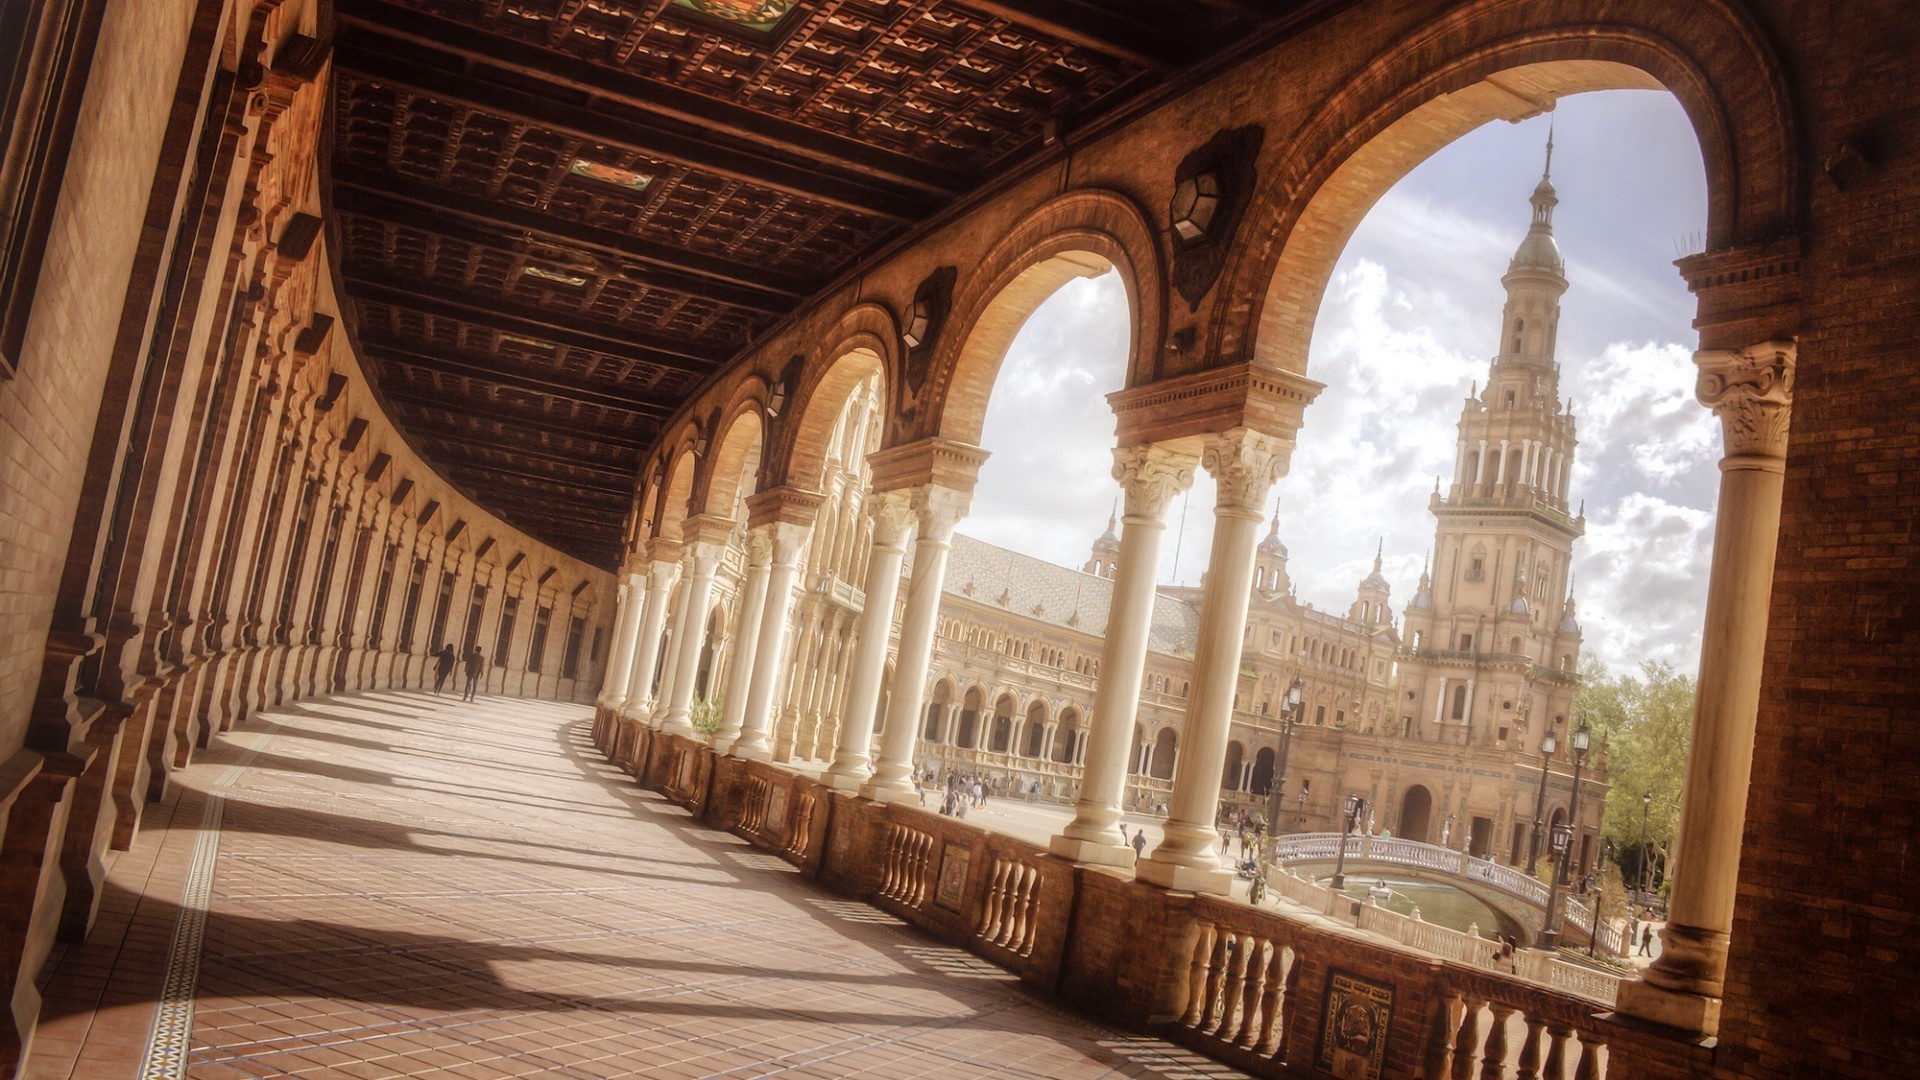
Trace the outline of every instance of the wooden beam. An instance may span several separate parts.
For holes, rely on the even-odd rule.
[[[482,473],[490,477],[505,477],[518,478],[542,485],[554,490],[568,490],[614,496],[624,500],[632,497],[631,485],[609,484],[561,477],[555,474],[478,462],[458,455],[452,455],[438,462],[446,467],[471,474]]]
[[[516,122],[678,163],[695,170],[792,195],[868,217],[906,224],[926,218],[938,208],[938,200],[898,185],[884,185],[736,149],[699,136],[669,131],[640,119],[613,115],[592,107],[458,73],[421,68],[415,56],[388,54],[370,46],[379,44],[364,34],[341,41],[336,49],[336,68],[428,98],[472,109],[509,122]]]
[[[622,68],[599,63],[384,0],[337,0],[335,10],[339,24],[402,43],[414,52],[429,50],[524,77],[550,83],[566,91],[618,102],[715,137],[737,139],[758,149],[789,157],[812,159],[827,167],[879,182],[915,188],[925,194],[948,200],[970,189],[979,179],[833,132],[683,89],[668,82],[638,76]]]
[[[637,475],[639,459],[635,454],[627,462],[614,462],[503,443],[497,440],[487,441],[477,439],[469,433],[454,433],[441,430],[433,432],[418,432],[420,440],[428,444],[485,450],[505,455],[516,460],[592,472],[627,482],[631,486]]]
[[[660,367],[704,377],[719,369],[723,362],[634,345],[629,330],[560,312],[540,309],[494,296],[457,294],[426,282],[409,282],[365,268],[349,266],[345,273],[347,295],[354,299],[386,305],[540,341],[593,351],[632,363]]]
[[[642,436],[596,428],[570,420],[530,416],[519,411],[503,409],[491,402],[479,402],[455,395],[421,393],[397,387],[382,386],[379,391],[382,400],[414,410],[434,410],[498,423],[508,431],[516,428],[547,433],[642,452],[651,448],[658,440],[658,434]],[[409,420],[400,424],[404,428],[422,417],[410,415]]]
[[[663,419],[672,413],[678,404],[625,396],[600,388],[553,376],[536,375],[520,370],[508,370],[467,357],[431,354],[363,337],[360,352],[365,357],[414,369],[485,381],[502,387],[559,398],[592,406]]]
[[[584,503],[558,496],[544,498],[516,489],[501,489],[489,495],[488,508],[508,514],[515,512],[540,519],[544,525],[559,526],[575,520],[586,519],[600,522],[617,529],[624,519],[624,512],[616,512],[601,503]]]
[[[961,0],[960,5],[1014,23],[1022,27],[1159,72],[1195,61],[1202,53],[1186,35],[1169,29],[1166,24],[1147,25],[1114,13],[1110,4],[1083,4],[1065,0]]]
[[[662,289],[701,297],[763,314],[784,315],[815,290],[810,283],[677,247],[592,227],[537,211],[456,192],[409,177],[339,165],[332,174],[332,203],[341,212],[411,227],[479,246],[512,252],[516,233],[531,236],[557,246],[587,249],[639,265],[633,279]]]

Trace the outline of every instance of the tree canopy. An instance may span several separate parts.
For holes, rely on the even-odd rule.
[[[1663,662],[1642,662],[1638,674],[1612,676],[1596,658],[1588,657],[1582,670],[1582,687],[1575,706],[1576,717],[1589,722],[1609,752],[1609,788],[1605,829],[1630,880],[1638,877],[1642,811],[1646,807],[1646,835],[1657,875],[1663,871],[1676,833],[1695,703],[1695,680]]]

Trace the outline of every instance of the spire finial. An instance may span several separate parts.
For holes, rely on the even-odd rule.
[[[1277,538],[1278,532],[1278,518],[1279,498],[1276,497],[1270,523],[1270,537]]]
[[[1549,113],[1550,119],[1549,135],[1546,145],[1545,165],[1543,169],[1543,179],[1550,178],[1551,158],[1553,150],[1554,118],[1552,113]]]
[[[1117,495],[1113,502],[1110,512],[1108,531],[1112,532],[1116,526],[1117,520],[1117,515],[1118,499]]]

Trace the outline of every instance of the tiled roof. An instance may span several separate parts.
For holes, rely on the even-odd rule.
[[[1050,625],[1077,630],[1098,637],[1104,636],[1110,609],[1113,581],[1002,548],[957,533],[953,539],[943,592],[988,605],[999,605],[1016,615]],[[1172,655],[1191,655],[1199,626],[1198,611],[1187,602],[1163,594],[1157,595],[1149,646],[1152,651]]]

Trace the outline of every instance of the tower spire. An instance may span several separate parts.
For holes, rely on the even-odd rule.
[[[1554,125],[1555,119],[1550,113],[1550,120],[1549,135],[1546,143],[1545,164],[1543,171],[1543,180],[1550,179],[1551,163],[1553,148]]]

